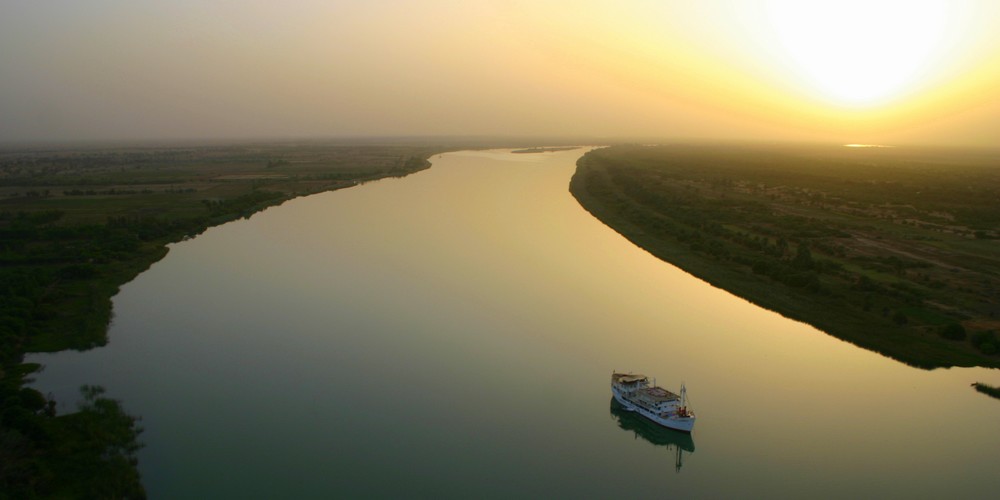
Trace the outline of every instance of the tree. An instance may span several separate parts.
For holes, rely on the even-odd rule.
[[[796,254],[792,262],[792,266],[802,269],[813,269],[814,263],[810,249],[806,243],[800,243],[797,248]]]
[[[942,328],[939,333],[944,338],[958,341],[965,340],[967,335],[965,328],[960,323],[950,323]]]
[[[898,325],[902,326],[908,323],[908,317],[901,311],[896,311],[892,318],[893,321]]]

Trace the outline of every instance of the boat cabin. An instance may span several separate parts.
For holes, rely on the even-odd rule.
[[[632,374],[614,373],[612,377],[612,384],[616,386],[620,391],[630,393],[640,389],[647,388],[649,385],[649,379],[645,375],[639,374]]]

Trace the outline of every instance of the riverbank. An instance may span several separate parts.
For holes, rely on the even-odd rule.
[[[995,398],[1000,399],[1000,387],[993,386],[979,382],[973,383],[973,386],[977,391],[987,395]]]
[[[516,154],[533,154],[549,152],[553,152],[568,151],[578,149],[578,146],[569,146],[567,147],[538,147],[523,149],[519,149],[511,151],[511,153]]]
[[[978,203],[979,193],[962,190],[967,185],[977,186],[987,198],[996,183],[988,162],[979,157],[951,158],[927,155],[925,161],[916,160],[899,151],[843,151],[827,149],[684,146],[660,147],[621,146],[592,151],[580,160],[569,190],[586,210],[640,247],[709,283],[793,319],[806,322],[834,336],[914,366],[925,368],[953,366],[1000,367],[995,344],[994,276],[1000,265],[994,250],[996,230],[992,205]]]
[[[140,429],[136,418],[127,414],[118,402],[102,397],[99,388],[85,389],[85,406],[77,413],[58,416],[53,403],[25,384],[37,366],[22,364],[24,353],[87,349],[106,344],[108,325],[112,317],[112,298],[123,285],[167,255],[167,245],[296,197],[348,187],[387,177],[401,177],[430,167],[429,157],[448,148],[416,146],[255,145],[238,146],[8,151],[0,152],[0,353],[0,491],[21,498],[52,495],[136,497],[143,489],[134,463]]]

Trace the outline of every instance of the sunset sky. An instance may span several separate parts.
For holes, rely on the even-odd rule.
[[[838,1],[834,2],[630,0],[526,1],[515,0],[217,1],[0,1],[0,142],[41,141],[468,135],[526,136],[531,135],[618,138],[797,140],[880,143],[921,143],[996,146],[1000,119],[1000,1]]]

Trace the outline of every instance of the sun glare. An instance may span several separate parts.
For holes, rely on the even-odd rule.
[[[951,14],[948,3],[940,1],[916,1],[844,0],[833,2],[809,2],[794,0],[775,0],[768,3],[767,14],[772,33],[792,70],[826,98],[848,106],[872,106],[893,100],[923,81],[944,56]]]

